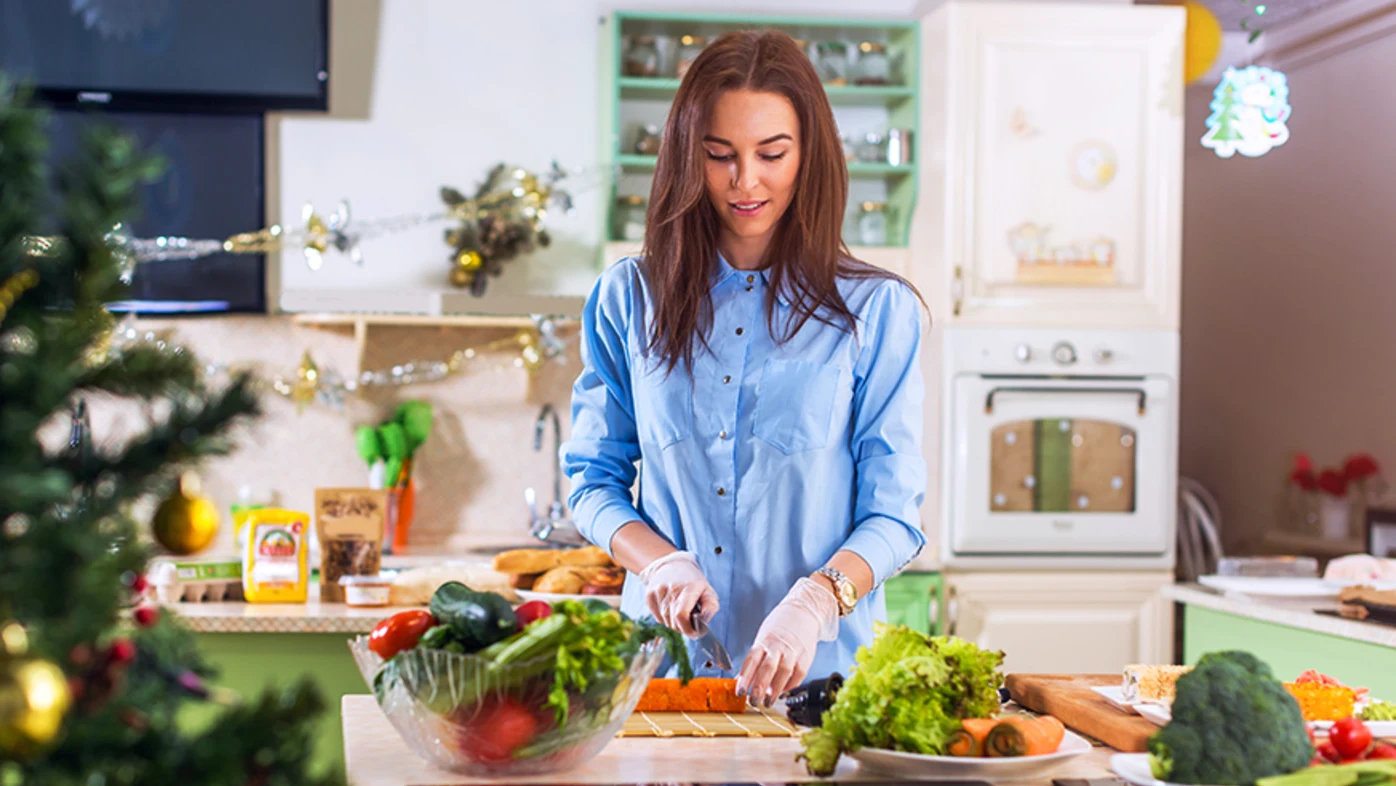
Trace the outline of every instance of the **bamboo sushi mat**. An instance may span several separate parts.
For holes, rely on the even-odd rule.
[[[703,713],[669,712],[635,712],[625,723],[617,737],[749,737],[753,738],[772,737],[799,737],[803,732],[785,718],[750,708],[745,713],[735,714],[708,712]]]

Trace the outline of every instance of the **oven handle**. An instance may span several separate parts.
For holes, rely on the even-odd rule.
[[[1143,416],[1146,412],[1146,392],[1141,388],[1097,387],[1077,387],[1069,388],[1022,386],[1006,386],[992,388],[986,395],[985,408],[985,413],[992,413],[994,408],[994,398],[996,394],[1003,393],[1077,393],[1100,394],[1125,394],[1136,395],[1138,399],[1138,413]]]

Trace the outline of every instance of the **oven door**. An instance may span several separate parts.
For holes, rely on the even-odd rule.
[[[954,387],[950,517],[953,550],[958,554],[1011,555],[1132,555],[1164,553],[1170,543],[1170,496],[1176,484],[1173,390],[1167,378],[1093,379],[1022,378],[963,375],[956,378]]]

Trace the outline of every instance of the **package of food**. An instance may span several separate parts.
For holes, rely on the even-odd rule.
[[[1353,716],[1356,703],[1356,691],[1344,685],[1328,684],[1317,682],[1285,682],[1284,687],[1297,700],[1305,721],[1334,721]]]
[[[1176,683],[1179,677],[1191,670],[1191,666],[1165,665],[1129,665],[1124,668],[1122,688],[1125,702],[1150,701],[1171,704],[1176,694]]]
[[[306,537],[310,526],[310,515],[303,512],[272,508],[264,508],[249,512],[247,545],[243,565],[243,593],[247,602],[305,602],[307,595],[308,574]]]
[[[316,489],[316,528],[321,559],[320,580],[322,602],[344,602],[345,594],[339,580],[344,576],[376,575],[380,572],[383,540],[388,506],[388,491],[362,488]]]

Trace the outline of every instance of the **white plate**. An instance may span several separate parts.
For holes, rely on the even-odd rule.
[[[540,600],[549,603],[565,600],[581,601],[600,600],[615,608],[619,608],[621,603],[621,595],[589,595],[535,592],[530,590],[515,590],[516,594],[525,601]]]
[[[1396,590],[1396,581],[1388,580],[1351,580],[1323,579],[1324,584],[1337,590],[1341,590],[1348,587],[1359,586],[1367,586],[1379,591],[1385,591]]]
[[[1133,708],[1143,717],[1160,727],[1168,725],[1171,721],[1171,708],[1162,704],[1150,703],[1140,703]]]
[[[1396,738],[1396,721],[1364,721],[1365,726],[1369,729],[1373,736],[1379,738]],[[1311,721],[1310,726],[1319,731],[1327,731],[1333,725],[1333,721]]]
[[[1090,742],[1068,730],[1056,752],[1048,755],[998,758],[977,758],[924,755],[877,749],[864,748],[850,754],[865,769],[891,776],[923,780],[940,780],[981,779],[990,781],[1045,778],[1068,761],[1091,750]]]
[[[1145,753],[1121,753],[1112,755],[1110,762],[1110,767],[1117,776],[1135,786],[1178,786],[1168,782],[1159,780],[1153,777],[1149,762],[1149,755]]]
[[[1198,577],[1199,583],[1225,592],[1256,596],[1300,598],[1337,598],[1342,587],[1317,578],[1260,577],[1220,576],[1211,575]]]
[[[1115,686],[1092,686],[1091,690],[1097,693],[1103,697],[1112,705],[1125,712],[1133,714],[1135,711],[1133,705],[1125,700],[1123,686]]]

